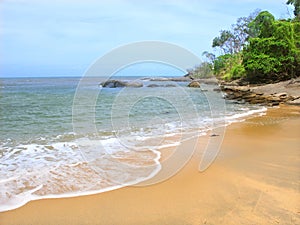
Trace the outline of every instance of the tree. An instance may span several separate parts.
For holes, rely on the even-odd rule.
[[[218,47],[226,54],[233,54],[234,52],[233,45],[233,41],[234,37],[232,33],[229,31],[225,30],[221,30],[220,32],[220,36],[219,37],[215,37],[213,40],[212,46],[213,48]]]
[[[295,6],[294,7],[294,14],[296,18],[300,19],[300,0],[288,0],[286,4],[291,5]]]
[[[212,44],[213,48],[217,47],[221,49],[224,55],[225,54],[235,54],[241,51],[249,39],[249,37],[252,37],[251,31],[249,27],[249,25],[257,16],[260,10],[256,10],[247,17],[244,17],[238,18],[236,24],[232,24],[231,26],[231,30],[221,30],[220,32],[220,36],[214,38]]]
[[[194,78],[208,78],[213,76],[212,64],[208,62],[202,62],[201,64],[192,69],[190,69],[188,70],[188,74]]]
[[[202,54],[202,56],[205,56],[207,60],[210,64],[214,64],[213,63],[216,58],[216,56],[214,54],[207,51],[204,51]]]
[[[242,17],[238,18],[236,23],[231,25],[231,30],[224,30],[220,31],[220,36],[213,39],[212,47],[216,48],[217,47],[221,49],[224,54],[214,59],[213,64],[213,70],[216,75],[221,78],[227,80],[231,80],[240,78],[245,75],[245,69],[242,63],[242,50],[247,44],[250,38],[255,36],[251,32],[249,24],[256,18],[259,13],[259,10],[256,10],[247,17]]]
[[[242,17],[238,18],[236,24],[232,24],[231,27],[232,27],[232,31],[235,37],[235,44],[239,50],[239,51],[242,50],[242,49],[248,41],[250,37],[254,37],[254,36],[251,32],[249,25],[257,16],[260,12],[260,11],[261,10],[257,9],[247,17]]]
[[[243,64],[246,71],[246,79],[252,83],[270,83],[285,80],[299,76],[300,72],[300,64],[299,35],[298,31],[300,24],[299,22],[292,22],[281,20],[276,21],[273,16],[273,15],[266,11],[260,13],[255,19],[251,25],[255,30],[257,32],[258,36],[249,40],[249,44],[243,51]]]
[[[253,21],[249,23],[249,32],[250,32],[252,37],[268,37],[272,36],[273,30],[273,24],[275,21],[275,19],[273,15],[267,11],[261,11]]]

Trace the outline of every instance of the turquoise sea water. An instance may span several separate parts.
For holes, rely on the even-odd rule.
[[[52,197],[74,196],[101,192],[140,182],[154,176],[160,170],[161,166],[158,160],[160,156],[159,149],[165,146],[178,145],[170,137],[180,134],[186,137],[204,134],[214,126],[224,126],[232,122],[238,121],[249,115],[262,113],[266,109],[256,106],[242,105],[224,101],[221,93],[212,91],[216,86],[202,85],[202,90],[187,88],[187,83],[162,82],[145,80],[138,77],[122,77],[123,80],[137,80],[145,85],[141,88],[100,88],[98,79],[90,78],[85,81],[83,89],[77,89],[80,78],[16,78],[2,79],[0,85],[0,211],[16,208],[31,200]],[[154,83],[162,86],[152,88],[147,86]],[[90,101],[96,93],[97,97],[95,101]],[[164,87],[170,84],[176,87]]]

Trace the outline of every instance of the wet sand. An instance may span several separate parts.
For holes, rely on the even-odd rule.
[[[210,137],[209,136],[202,137],[198,140],[195,154],[182,170],[164,182],[144,187],[128,187],[100,194],[72,198],[56,199],[49,199],[33,201],[18,209],[0,213],[0,224],[7,225],[11,224],[18,225],[50,225],[54,224],[59,225],[80,224],[129,225],[155,225],[168,224],[173,225],[228,224],[300,224],[300,107],[283,106],[279,109],[270,109],[266,116],[247,119],[245,122],[233,124],[227,127],[225,136],[218,156],[214,163],[204,172],[199,172],[198,169],[201,156],[209,138],[221,138],[221,136]],[[191,143],[187,142],[182,145],[188,149]],[[169,152],[173,149],[165,149],[164,152]]]

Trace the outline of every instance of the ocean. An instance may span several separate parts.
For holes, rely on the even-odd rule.
[[[58,78],[3,78],[0,82],[0,211],[5,211],[19,207],[34,199],[69,197],[104,192],[130,185],[134,185],[153,177],[161,170],[160,155],[160,149],[169,146],[177,146],[182,141],[197,136],[204,135],[216,126],[226,126],[231,123],[240,121],[251,115],[260,115],[266,111],[265,107],[243,104],[238,104],[224,100],[221,92],[212,91],[218,86],[201,84],[201,89],[194,88],[188,88],[186,82],[154,81],[140,77],[115,77],[114,79],[143,82],[143,88],[104,88],[99,85],[99,79],[92,78],[86,79],[79,88],[81,77],[60,77]]]

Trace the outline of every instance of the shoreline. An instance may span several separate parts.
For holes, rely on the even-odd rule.
[[[143,187],[128,187],[92,195],[67,198],[47,199],[32,201],[17,209],[0,213],[0,220],[7,224],[156,224],[213,224],[221,222],[229,224],[248,223],[270,224],[270,222],[284,222],[288,216],[293,225],[300,221],[299,215],[300,205],[296,201],[300,200],[299,189],[299,146],[300,142],[297,138],[298,133],[297,128],[300,124],[300,108],[295,106],[282,106],[277,109],[272,108],[267,110],[267,115],[259,117],[248,118],[243,122],[233,123],[227,127],[224,141],[220,153],[214,163],[206,171],[199,173],[198,168],[202,152],[198,150],[180,172],[166,181],[154,185]],[[274,206],[274,202],[260,202],[265,195],[271,195],[272,200],[281,202],[284,207]],[[203,149],[207,143],[208,135],[199,138],[196,149]],[[253,162],[261,161],[263,157],[267,166],[253,167]],[[292,175],[286,183],[286,170],[290,171]],[[278,147],[287,144],[286,150],[288,154]],[[265,205],[266,212],[262,212],[257,209]],[[287,194],[288,196],[279,197],[278,192]],[[288,163],[281,165],[285,156]],[[272,175],[270,168],[275,171],[276,176]],[[274,160],[278,160],[279,165],[274,165]],[[172,152],[172,147],[164,149]],[[288,157],[289,154],[297,157],[292,158]],[[283,180],[276,180],[277,177],[284,178]],[[251,145],[258,145],[253,149]],[[264,180],[270,181],[264,184]],[[274,218],[270,217],[275,213]],[[272,149],[268,149],[271,145]],[[261,176],[265,176],[263,180]]]
[[[163,140],[171,144],[162,144],[156,149],[150,151],[157,155],[152,161],[161,168],[163,163],[170,158],[177,148],[182,144],[179,143],[186,142],[193,142],[194,147],[198,141],[196,140],[200,138],[206,141],[206,146],[210,142],[209,140],[213,140],[220,139],[220,137],[216,138],[218,136],[223,136],[227,126],[235,123],[239,123],[249,118],[262,116],[266,113],[267,109],[266,107],[262,107],[259,109],[253,109],[244,112],[226,116],[224,122],[221,126],[217,126],[202,130],[195,129],[195,130],[191,132],[173,133],[173,135],[167,135]],[[135,186],[141,186],[138,184],[142,183],[146,184],[150,181],[162,171],[156,169],[147,177],[141,178],[125,184],[121,184],[104,188],[97,190],[90,190],[78,192],[72,192],[60,194],[50,194],[42,196],[34,195],[32,196],[29,194],[24,201],[10,207],[2,207],[0,204],[0,213],[6,213],[4,212],[15,210],[33,201],[37,201],[47,199],[53,199],[72,198],[92,195],[101,194],[105,192],[113,191],[119,189],[126,187]],[[29,191],[32,193],[39,190],[41,185]],[[178,157],[176,159],[180,161]],[[206,165],[203,162],[202,165]],[[214,137],[213,139],[210,137]]]

